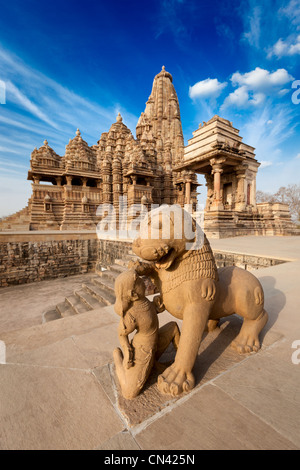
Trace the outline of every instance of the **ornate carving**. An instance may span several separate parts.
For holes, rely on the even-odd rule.
[[[143,230],[140,237],[133,242],[133,251],[148,263],[138,261],[132,265],[138,274],[151,276],[162,296],[162,301],[169,312],[175,317],[183,320],[182,333],[175,361],[158,379],[158,387],[161,392],[177,395],[194,387],[195,381],[192,371],[206,323],[216,326],[219,318],[236,313],[244,318],[244,323],[238,336],[231,345],[240,353],[256,352],[260,348],[259,333],[267,322],[268,316],[264,308],[264,295],[262,287],[257,278],[248,271],[235,267],[227,267],[216,270],[214,260],[209,243],[204,235],[202,246],[191,251],[187,249],[184,233],[179,236],[179,232],[175,228],[178,221],[168,213],[161,217],[157,211],[151,211],[149,223],[153,224],[156,236],[151,239],[142,238]],[[170,237],[166,239],[163,234],[161,225],[162,221],[168,221]],[[183,211],[176,215],[181,219],[187,216]]]
[[[127,399],[132,399],[138,395],[142,389],[155,362],[169,345],[172,341],[176,350],[178,346],[180,333],[177,323],[171,321],[159,329],[157,314],[165,309],[164,308],[160,296],[156,296],[152,302],[145,297],[145,286],[143,280],[138,276],[134,270],[129,270],[119,275],[116,280],[115,287],[116,298],[115,309],[116,313],[121,316],[118,332],[122,349],[116,348],[113,355],[117,374],[123,396]],[[129,340],[128,335],[136,331],[132,341]]]

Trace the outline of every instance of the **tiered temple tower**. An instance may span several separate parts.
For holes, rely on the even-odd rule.
[[[256,175],[259,165],[254,153],[254,148],[244,143],[238,129],[234,128],[231,122],[217,116],[200,125],[184,148],[184,143],[178,98],[173,83],[172,75],[163,68],[154,79],[151,93],[136,126],[136,139],[123,122],[120,113],[108,132],[103,133],[96,145],[90,146],[83,139],[79,130],[66,147],[65,156],[58,156],[46,140],[42,146],[32,152],[28,177],[32,182],[32,195],[26,208],[1,222],[0,230],[13,230],[19,228],[33,230],[61,230],[94,229],[100,220],[96,213],[99,205],[105,203],[113,205],[118,220],[120,196],[126,196],[128,205],[143,203],[149,209],[152,204],[190,204],[194,211],[197,201],[197,173],[206,175],[207,199],[204,216],[204,228],[210,237],[219,237],[252,234],[285,234],[293,230],[287,205],[281,204],[256,204]]]
[[[173,173],[173,167],[183,162],[184,144],[179,105],[171,74],[163,67],[160,73],[154,78],[152,91],[145,108],[138,121],[136,129],[136,140],[123,122],[120,112],[108,132],[103,133],[97,144],[90,147],[83,139],[79,130],[66,147],[65,155],[60,158],[45,140],[43,147],[32,152],[28,179],[33,181],[32,185],[33,193],[29,201],[30,230],[59,229],[63,230],[84,228],[91,229],[95,227],[98,221],[96,214],[97,207],[103,203],[112,204],[118,212],[119,196],[127,196],[129,205],[143,202],[149,209],[151,204],[167,204],[192,202],[196,203],[197,182],[195,173],[191,171]],[[188,179],[188,193],[185,184]]]

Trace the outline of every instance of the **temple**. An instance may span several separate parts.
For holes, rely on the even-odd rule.
[[[288,206],[284,204],[256,203],[256,176],[260,164],[256,159],[253,147],[245,143],[239,134],[239,130],[233,127],[232,122],[215,115],[212,119],[199,125],[185,148],[183,160],[173,170],[181,173],[185,171],[193,172],[204,175],[206,180],[207,196],[205,208],[204,229],[209,236],[217,238],[253,234],[283,235],[293,229]]]
[[[102,203],[110,203],[118,210],[119,196],[127,196],[128,205],[142,203],[148,207],[152,204],[190,204],[194,211],[197,204],[198,174],[206,175],[207,199],[205,210],[205,230],[213,237],[232,236],[246,234],[285,234],[292,226],[287,205],[280,204],[256,204],[256,174],[260,164],[255,158],[254,148],[244,143],[232,123],[218,116],[203,124],[195,132],[185,148],[178,99],[173,83],[172,75],[163,68],[154,79],[151,93],[136,126],[136,139],[123,122],[120,112],[108,132],[103,133],[95,145],[89,146],[83,139],[79,130],[66,146],[65,155],[60,157],[45,140],[42,146],[32,151],[28,178],[32,183],[32,194],[26,208],[0,222],[0,230],[65,230],[94,229],[99,221],[96,208]]]
[[[29,230],[43,230],[47,228],[64,230],[85,228],[90,229],[95,227],[97,223],[96,208],[103,203],[110,203],[118,207],[120,196],[127,196],[129,205],[136,203],[153,204],[172,204],[176,202],[184,205],[184,181],[180,173],[173,173],[173,166],[183,161],[184,144],[178,99],[172,81],[172,76],[164,68],[154,79],[152,91],[145,108],[138,121],[136,129],[136,140],[123,122],[120,113],[108,132],[103,133],[97,144],[89,147],[77,129],[76,136],[67,144],[65,155],[60,158],[45,140],[43,147],[32,151],[28,179],[32,181],[33,194],[29,202],[30,223]],[[196,203],[197,178],[193,171],[188,177],[191,187],[189,199]]]

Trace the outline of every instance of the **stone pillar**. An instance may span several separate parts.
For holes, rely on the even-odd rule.
[[[205,208],[205,211],[209,211],[210,210],[213,203],[214,198],[213,181],[213,176],[208,174],[205,174],[206,183],[207,191],[207,196]]]
[[[62,177],[60,176],[58,177],[56,177],[56,182],[57,186],[61,186],[62,184]]]
[[[119,199],[122,194],[121,189],[122,179],[122,175],[121,160],[117,157],[113,159],[112,166],[112,172],[113,194],[113,204],[115,209],[116,217],[116,228],[119,228],[119,218],[120,214]]]
[[[68,175],[66,177],[67,185],[69,186],[73,185],[72,184],[73,177]]]
[[[40,177],[36,176],[33,176],[34,185],[35,184],[40,184]]]
[[[243,165],[239,165],[241,166],[236,167],[237,185],[236,202],[235,209],[239,211],[241,211],[245,210],[246,206],[246,190],[245,185],[246,171],[247,167]]]
[[[221,198],[221,174],[223,173],[222,164],[224,163],[225,159],[213,159],[210,161],[212,168],[212,173],[214,177],[214,197],[213,202],[211,208],[211,210],[222,210],[224,209],[223,204]]]
[[[102,183],[103,199],[103,203],[110,203],[111,201],[111,164],[109,160],[109,156],[105,155],[105,157],[102,162],[101,166],[102,178]]]
[[[83,187],[86,187],[87,185],[88,178],[84,177],[82,178],[81,178],[83,185]]]
[[[191,200],[191,182],[189,181],[185,183],[185,202],[186,204],[190,204]]]

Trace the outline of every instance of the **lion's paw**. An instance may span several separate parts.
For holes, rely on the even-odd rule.
[[[174,364],[173,364],[165,370],[158,378],[158,383],[157,381],[159,391],[163,394],[170,394],[173,396],[177,396],[184,392],[188,392],[193,388],[195,384],[195,380],[193,374],[190,372],[186,372]]]
[[[246,336],[238,335],[238,336],[231,344],[231,348],[235,349],[239,354],[246,354],[256,352],[260,349],[260,343],[258,337],[259,336]]]

